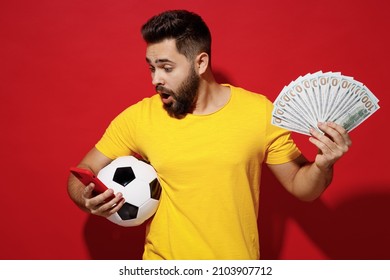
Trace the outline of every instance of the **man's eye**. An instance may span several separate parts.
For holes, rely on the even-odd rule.
[[[149,67],[150,72],[154,73],[155,72],[155,68],[153,67]]]
[[[164,71],[167,72],[171,72],[173,69],[174,68],[168,67],[164,67]]]

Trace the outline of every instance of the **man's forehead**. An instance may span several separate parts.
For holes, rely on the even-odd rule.
[[[147,45],[146,54],[146,61],[149,63],[156,63],[154,64],[163,63],[175,63],[184,58],[186,58],[181,54],[179,53],[176,47],[175,40],[171,39],[157,43],[149,44]]]

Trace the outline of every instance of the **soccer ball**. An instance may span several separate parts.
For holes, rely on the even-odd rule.
[[[161,187],[158,181],[156,172],[151,165],[132,156],[123,156],[116,159],[100,170],[97,176],[107,187],[112,189],[116,192],[121,192],[125,200],[125,204],[115,213],[107,218],[112,222],[121,226],[127,227],[136,226],[141,224],[152,216],[156,211],[158,206],[161,193]]]

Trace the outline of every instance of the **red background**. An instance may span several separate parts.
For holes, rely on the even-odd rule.
[[[337,165],[333,184],[319,200],[313,203],[300,202],[288,194],[267,171],[263,179],[259,225],[263,259],[390,259],[390,201],[389,150],[386,146],[389,115],[388,69],[389,65],[389,3],[380,0],[344,1],[337,0],[321,1],[298,0],[258,1],[191,1],[59,0],[18,1],[4,0],[0,2],[0,62],[1,166],[2,188],[1,202],[0,259],[137,259],[141,257],[144,228],[121,228],[101,218],[89,216],[78,209],[67,196],[66,183],[69,167],[77,163],[99,138],[112,118],[129,105],[153,93],[148,67],[145,62],[145,46],[139,33],[140,26],[151,16],[166,9],[183,8],[199,12],[209,25],[213,35],[213,64],[220,82],[228,82],[266,95],[273,101],[284,86],[304,73],[319,71],[339,71],[365,83],[380,100],[381,109],[350,134],[354,143],[350,151]],[[305,136],[294,134],[294,138],[308,157],[312,159],[316,151]]]

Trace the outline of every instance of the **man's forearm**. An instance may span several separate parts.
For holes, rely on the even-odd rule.
[[[85,206],[83,195],[83,189],[84,187],[80,182],[74,175],[70,175],[68,179],[68,193],[73,202],[81,209],[86,212],[90,213],[90,212]]]
[[[325,170],[319,169],[315,163],[308,163],[300,168],[300,169],[295,176],[293,183],[293,187],[292,192],[295,196],[302,200],[307,201],[312,201],[318,198],[324,191],[328,187],[332,180],[333,176],[333,166]]]

